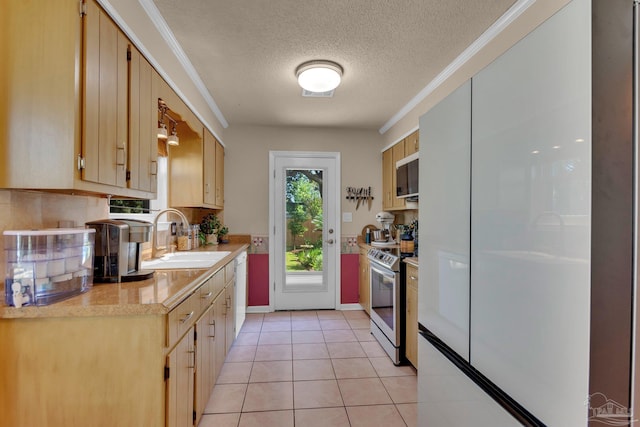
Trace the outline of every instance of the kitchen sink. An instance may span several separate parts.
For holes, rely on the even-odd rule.
[[[231,253],[228,251],[199,251],[195,252],[177,252],[163,255],[162,257],[142,261],[141,268],[153,270],[162,269],[190,269],[209,268]]]

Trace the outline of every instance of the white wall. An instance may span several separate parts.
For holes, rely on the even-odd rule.
[[[269,150],[308,151],[328,151],[341,153],[341,187],[342,212],[353,212],[353,223],[342,223],[342,234],[359,234],[366,224],[375,224],[375,214],[381,210],[381,156],[379,148],[382,137],[375,131],[336,129],[248,126],[232,126],[225,131],[225,140],[227,144],[225,151],[225,201],[224,220],[232,233],[259,234],[268,234],[269,182],[268,168]],[[345,201],[347,186],[356,187],[371,187],[374,198],[371,209],[361,206],[355,211],[355,203]]]

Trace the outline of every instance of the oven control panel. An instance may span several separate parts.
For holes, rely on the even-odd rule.
[[[368,252],[368,258],[372,261],[377,263],[393,271],[399,271],[399,265],[400,257],[389,252],[374,248],[370,248]]]

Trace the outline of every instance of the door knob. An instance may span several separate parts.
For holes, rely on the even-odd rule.
[[[334,242],[334,240],[332,239],[330,239],[326,241],[328,244],[333,244]]]
[[[331,227],[328,231],[329,234],[332,234],[334,231]]]

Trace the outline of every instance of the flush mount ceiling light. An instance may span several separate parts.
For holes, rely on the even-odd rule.
[[[340,84],[343,71],[342,67],[338,64],[334,62],[321,60],[316,60],[303,63],[297,67],[296,74],[299,85],[304,89],[310,92],[327,92],[333,90]]]

